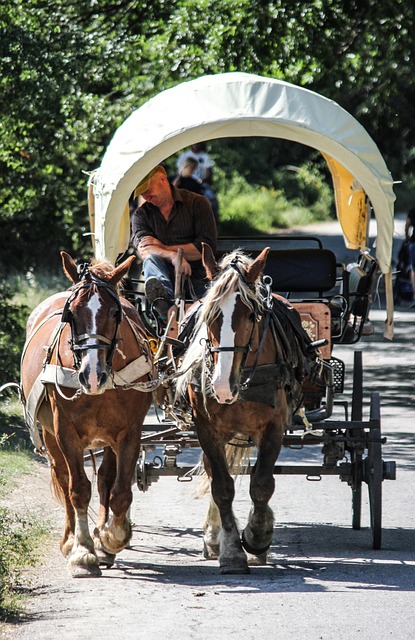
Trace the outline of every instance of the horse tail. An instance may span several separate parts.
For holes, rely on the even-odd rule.
[[[93,473],[93,474],[94,479],[97,475],[97,471],[96,458],[92,449],[89,449],[89,455],[91,460]]]
[[[52,464],[50,468],[51,472],[51,484],[50,484],[52,496],[53,496],[55,500],[63,506],[65,506],[66,502],[65,498],[65,494],[59,482],[58,481],[56,473],[55,466]]]
[[[249,445],[244,440],[244,444],[241,444],[241,440],[237,435],[225,448],[226,456],[229,472],[236,477],[243,474],[246,474],[250,464],[250,456],[253,446]]]
[[[250,466],[250,457],[253,447],[248,444],[240,444],[241,440],[237,435],[232,441],[225,446],[225,454],[229,472],[233,475],[235,480],[240,475],[246,474]],[[197,489],[194,494],[195,498],[201,498],[210,493],[210,477],[204,467],[202,454],[198,464],[192,471],[192,475],[196,475],[200,476],[200,481]]]
[[[50,486],[52,495],[56,501],[60,504],[65,507],[66,505],[66,496],[64,491],[62,487],[57,478],[56,471],[54,464],[53,463],[50,465],[51,475],[51,481]],[[92,480],[93,484],[97,475],[97,471],[96,456],[93,450],[88,450],[89,454],[84,457],[84,459],[91,459],[93,475],[92,473]]]

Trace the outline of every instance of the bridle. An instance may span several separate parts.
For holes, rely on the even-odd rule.
[[[264,313],[264,328],[260,342],[258,347],[252,374],[249,379],[244,382],[243,386],[247,386],[255,371],[265,342],[265,338],[268,330],[270,320],[272,305],[272,289],[271,291],[272,279],[268,276],[263,276],[261,282],[261,305],[253,309],[253,316],[251,332],[247,344],[244,346],[237,345],[231,346],[212,346],[209,339],[207,340],[205,346],[208,356],[214,353],[232,352],[237,353],[239,352],[245,354],[241,366],[241,371],[245,368],[247,357],[252,348],[255,327],[261,320]],[[228,268],[234,269],[237,273],[240,280],[250,289],[254,289],[255,285],[247,282],[244,273],[239,266],[240,260],[237,255],[230,263]]]
[[[118,341],[117,336],[118,328],[122,320],[122,306],[116,288],[111,284],[102,280],[90,271],[90,266],[87,262],[78,266],[78,272],[81,278],[80,282],[73,286],[71,290],[72,292],[66,301],[62,312],[61,323],[69,323],[71,330],[71,337],[70,346],[74,359],[74,367],[77,371],[81,366],[81,351],[95,349],[102,349],[107,350],[106,365],[111,368],[114,352]],[[97,333],[86,333],[78,335],[75,328],[73,317],[70,309],[71,305],[81,291],[91,287],[95,287],[103,289],[110,294],[115,301],[117,306],[116,318],[116,324],[113,336],[109,338]]]

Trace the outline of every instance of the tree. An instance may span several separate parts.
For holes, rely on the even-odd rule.
[[[82,172],[98,167],[110,138],[122,121],[136,108],[159,91],[199,75],[237,70],[280,78],[314,90],[333,99],[357,117],[378,144],[392,172],[402,179],[413,172],[415,137],[414,89],[411,70],[415,44],[412,36],[415,8],[403,0],[271,0],[119,0],[74,0],[69,3],[59,0],[5,0],[0,9],[0,249],[1,262],[17,268],[57,263],[59,249],[64,248],[86,257],[92,245],[82,234],[88,231],[86,177]],[[213,150],[220,165],[226,166],[232,155],[239,171],[254,182],[260,174],[267,183],[282,164],[303,162],[311,156],[306,150],[280,142],[261,140],[259,156],[257,142],[242,145],[236,139],[215,144]],[[259,175],[258,156],[263,164]]]

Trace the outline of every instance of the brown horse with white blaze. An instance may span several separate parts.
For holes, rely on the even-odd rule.
[[[297,314],[286,301],[272,294],[270,284],[262,275],[269,249],[265,249],[254,261],[239,250],[225,256],[218,265],[209,247],[203,246],[203,262],[211,284],[200,306],[198,318],[181,366],[183,373],[176,390],[178,397],[189,399],[200,444],[203,450],[205,469],[211,480],[211,500],[204,528],[204,553],[207,558],[218,557],[221,573],[249,573],[246,551],[264,561],[273,536],[273,513],[268,504],[275,489],[274,466],[280,451],[286,426],[301,395],[301,386],[305,375],[304,356],[296,336],[303,331],[298,315],[291,325],[291,314]],[[229,442],[236,436],[257,447],[257,460],[251,471],[250,488],[252,506],[247,525],[240,536],[232,509],[235,489],[228,463]]]
[[[62,251],[63,270],[74,285],[69,291],[58,293],[48,298],[33,311],[27,323],[27,336],[21,364],[21,384],[27,422],[35,444],[40,450],[43,446],[50,462],[53,489],[66,508],[66,520],[60,549],[68,561],[68,568],[73,577],[101,575],[99,564],[112,564],[115,554],[127,546],[132,534],[128,513],[132,500],[131,486],[140,449],[141,428],[151,402],[151,394],[148,390],[149,376],[152,372],[152,358],[144,328],[135,308],[118,294],[117,285],[126,273],[134,257],[115,268],[104,260],[78,268],[70,256]],[[104,457],[98,472],[98,487],[100,502],[98,521],[91,537],[88,522],[88,508],[91,497],[91,484],[84,467],[84,450],[104,447]],[[43,443],[37,428],[37,421],[42,427]]]

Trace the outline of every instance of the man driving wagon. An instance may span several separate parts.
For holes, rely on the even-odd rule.
[[[138,185],[135,190],[135,196],[141,195],[145,202],[132,214],[132,242],[143,262],[146,297],[157,313],[162,323],[166,323],[168,310],[175,302],[175,274],[180,258],[179,250],[182,249],[181,272],[185,281],[184,296],[195,299],[203,297],[206,287],[206,277],[201,258],[202,243],[207,243],[215,252],[217,240],[217,230],[213,212],[210,203],[204,196],[170,185],[165,169],[159,164]]]

